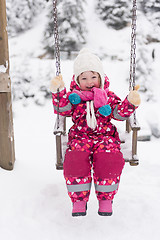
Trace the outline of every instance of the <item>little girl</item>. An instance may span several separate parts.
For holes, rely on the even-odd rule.
[[[59,106],[59,114],[63,116],[67,115],[72,115],[73,126],[70,128],[69,133],[68,147],[66,151],[64,163],[64,174],[69,196],[73,204],[72,216],[82,216],[86,215],[87,203],[88,202],[90,193],[92,178],[94,179],[95,190],[99,204],[98,214],[102,216],[108,216],[112,215],[112,204],[114,196],[117,193],[121,174],[124,164],[123,156],[121,152],[119,135],[115,126],[111,123],[111,119],[120,120],[126,120],[140,104],[140,96],[136,90],[130,92],[123,102],[122,100],[109,90],[109,81],[103,70],[102,64],[99,58],[87,49],[82,49],[74,62],[74,75],[70,87],[70,92],[67,93],[61,75],[57,76],[51,82],[51,88],[54,108],[56,114]],[[59,103],[58,102],[57,89],[59,89]]]

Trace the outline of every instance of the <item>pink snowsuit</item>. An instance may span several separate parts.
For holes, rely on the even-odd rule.
[[[119,121],[126,120],[134,111],[136,107],[129,102],[126,97],[124,101],[123,101],[112,92],[108,91],[108,103],[110,106],[112,111],[110,115],[106,117],[100,114],[98,110],[94,107],[95,114],[97,122],[97,126],[94,130],[87,125],[86,116],[86,102],[82,100],[79,104],[73,105],[71,104],[68,98],[74,89],[80,90],[80,89],[73,77],[70,88],[70,92],[67,93],[65,89],[59,92],[59,109],[60,115],[65,116],[72,115],[73,126],[70,128],[68,137],[68,147],[66,151],[64,163],[64,176],[66,181],[68,192],[72,202],[84,200],[84,201],[88,201],[90,193],[92,178],[91,172],[93,171],[93,176],[97,198],[99,200],[113,199],[114,195],[117,193],[121,174],[124,164],[124,160],[121,151],[119,135],[115,126],[111,122],[112,118]],[[57,93],[53,93],[52,95],[54,110],[57,114]],[[104,89],[109,88],[109,81],[107,77],[105,77]]]

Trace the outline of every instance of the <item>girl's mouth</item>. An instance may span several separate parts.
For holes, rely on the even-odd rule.
[[[95,86],[90,86],[92,87],[85,87],[90,90]]]

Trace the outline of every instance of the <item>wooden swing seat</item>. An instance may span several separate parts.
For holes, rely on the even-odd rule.
[[[132,116],[126,120],[126,131],[124,135],[123,134],[123,139],[121,139],[121,149],[126,163],[128,161],[131,166],[136,166],[139,164],[139,160],[137,154],[137,134],[140,129],[139,124],[138,126],[137,120],[135,125],[134,121],[133,116]],[[57,170],[61,170],[63,169],[63,165],[65,153],[67,146],[68,136],[66,132],[66,119],[67,117],[59,115],[59,127],[57,127],[57,122],[56,120],[54,131],[54,135],[56,135],[56,156],[57,154],[56,168]]]

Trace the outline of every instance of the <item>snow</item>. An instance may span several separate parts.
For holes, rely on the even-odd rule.
[[[88,207],[88,213],[86,217],[74,218],[71,217],[71,205],[65,185],[62,172],[55,169],[56,154],[55,151],[55,140],[52,133],[53,129],[54,118],[51,101],[47,101],[46,105],[42,107],[30,103],[28,107],[23,107],[21,103],[17,102],[13,104],[14,122],[16,161],[14,170],[10,172],[0,169],[1,194],[1,202],[0,209],[1,215],[0,220],[1,238],[4,240],[31,239],[52,239],[53,237],[59,239],[66,239],[66,237],[72,239],[82,239],[88,237],[94,239],[124,239],[150,239],[154,234],[154,239],[159,239],[159,213],[160,209],[159,200],[160,195],[159,186],[160,181],[158,152],[159,140],[153,137],[151,142],[138,142],[138,153],[140,160],[140,165],[137,167],[132,167],[127,163],[123,171],[119,192],[115,198],[113,208],[114,213],[112,217],[100,217],[97,213],[98,204],[95,196],[93,186]]]
[[[6,67],[4,65],[0,65],[0,73],[6,73]]]
[[[68,239],[88,239],[115,240],[119,239],[128,240],[151,239],[158,240],[160,232],[159,223],[159,218],[160,206],[159,202],[160,196],[160,176],[159,171],[160,167],[158,151],[160,144],[160,139],[151,135],[151,141],[145,142],[138,142],[138,155],[141,163],[136,167],[132,167],[127,163],[124,168],[118,193],[115,197],[113,207],[114,212],[112,217],[102,217],[97,214],[98,205],[94,191],[94,185],[92,189],[86,217],[73,218],[71,215],[71,209],[72,205],[68,196],[63,176],[63,172],[55,169],[56,158],[55,137],[53,134],[54,125],[56,117],[53,113],[53,109],[51,99],[43,101],[37,85],[39,86],[39,70],[45,81],[44,85],[48,86],[50,78],[55,72],[53,61],[49,59],[41,59],[37,58],[42,49],[41,40],[41,36],[45,22],[45,15],[41,14],[40,18],[35,22],[33,28],[22,34],[9,40],[10,52],[11,78],[13,81],[14,69],[22,67],[22,72],[26,70],[33,74],[35,80],[32,84],[33,92],[37,94],[37,101],[44,104],[37,105],[30,99],[19,101],[13,101],[13,109],[16,159],[15,165],[13,171],[7,171],[1,168],[0,173],[1,196],[0,199],[0,231],[2,240],[50,240],[54,238],[59,240]],[[108,30],[104,31],[104,26],[100,27],[103,23],[98,21],[96,16],[92,15],[92,20],[88,17],[88,24],[95,23],[94,26],[98,32],[98,36],[103,36],[105,40],[104,44],[101,38],[93,39],[93,33],[88,33],[88,45],[97,52],[111,54],[112,50],[120,56],[123,55],[123,46],[128,49],[128,35],[129,29],[119,32]],[[112,60],[109,56],[103,60],[104,66],[111,81],[111,89],[122,98],[127,94],[128,90],[127,83],[122,79],[126,79],[129,69],[129,63],[126,55],[128,51],[126,49],[124,60],[120,62],[118,59]],[[155,99],[154,103],[147,102],[142,94],[142,103],[137,113],[139,119],[140,116],[140,125],[144,123],[152,123],[156,124],[159,120],[160,114],[157,110],[159,105],[159,85],[157,86],[159,79],[159,67],[160,55],[157,54],[154,64],[154,70],[155,78],[153,84],[155,86]],[[65,77],[67,88],[72,76],[72,60],[62,61],[62,72]],[[117,33],[117,39],[122,36],[124,37],[120,40],[112,46],[112,37],[116,37]],[[126,34],[126,44],[121,45],[121,40],[125,39]],[[160,47],[159,44],[155,44],[156,51]],[[89,11],[93,10],[90,2]],[[45,80],[45,73],[48,74]]]

